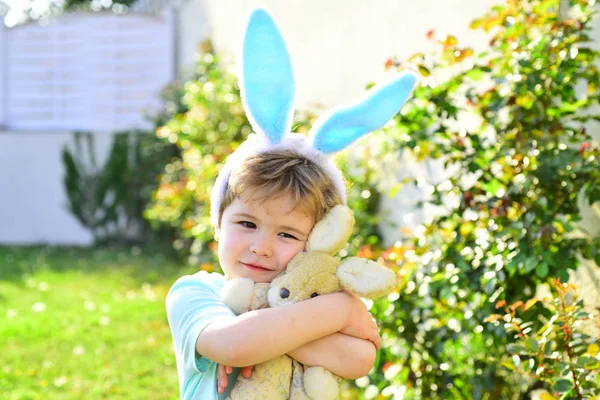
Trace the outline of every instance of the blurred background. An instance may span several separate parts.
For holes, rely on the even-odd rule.
[[[297,91],[294,131],[307,132],[315,118],[333,106],[353,101],[372,85],[408,67],[422,77],[412,99],[387,126],[335,157],[350,182],[349,202],[358,220],[352,240],[340,254],[365,256],[393,268],[400,278],[397,293],[368,305],[380,324],[384,345],[369,376],[345,384],[344,399],[459,399],[592,398],[600,395],[600,140],[599,5],[593,0],[507,0],[343,1],[79,0],[3,0],[0,9],[0,172],[0,399],[178,398],[177,374],[164,307],[165,294],[178,276],[202,270],[218,271],[207,207],[213,180],[225,158],[251,131],[239,98],[236,61],[247,16],[254,7],[264,6],[272,12],[285,36],[295,68]]]

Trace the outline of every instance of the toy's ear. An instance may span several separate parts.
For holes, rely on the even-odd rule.
[[[367,92],[364,97],[353,103],[333,109],[321,117],[316,121],[309,134],[312,140],[312,147],[326,154],[336,152],[343,149],[360,137],[384,126],[400,109],[407,100],[417,81],[416,74],[410,71],[405,71],[388,83],[383,85],[377,85]]]
[[[248,117],[256,133],[264,133],[273,144],[279,143],[287,132],[291,130],[295,86],[291,61],[285,42],[272,16],[263,9],[256,9],[250,16],[243,43],[242,54],[242,68],[240,80],[240,86],[243,104]]]
[[[354,224],[354,217],[352,212],[346,205],[337,205],[331,209],[323,219],[316,224],[311,232],[307,241],[307,250],[323,252],[334,255],[344,247],[353,230]]]
[[[380,297],[388,294],[392,292],[396,285],[396,275],[392,270],[372,261],[365,259],[352,257],[348,259],[343,263],[339,267],[336,274],[340,280],[344,289],[361,297],[374,298]]]

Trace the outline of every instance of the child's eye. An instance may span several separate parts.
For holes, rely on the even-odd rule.
[[[241,221],[237,223],[243,226],[243,227],[251,229],[255,229],[256,228],[256,224],[253,223],[248,221]]]
[[[299,240],[294,236],[284,232],[283,232],[279,234],[281,235],[281,236],[285,238],[293,239],[294,240]]]

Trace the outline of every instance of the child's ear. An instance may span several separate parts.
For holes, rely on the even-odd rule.
[[[215,228],[214,240],[217,241],[219,240],[221,230],[220,229],[217,225]]]

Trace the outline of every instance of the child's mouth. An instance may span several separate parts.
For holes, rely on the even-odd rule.
[[[263,267],[251,264],[243,263],[241,264],[253,271],[262,272],[269,272],[272,270]]]

